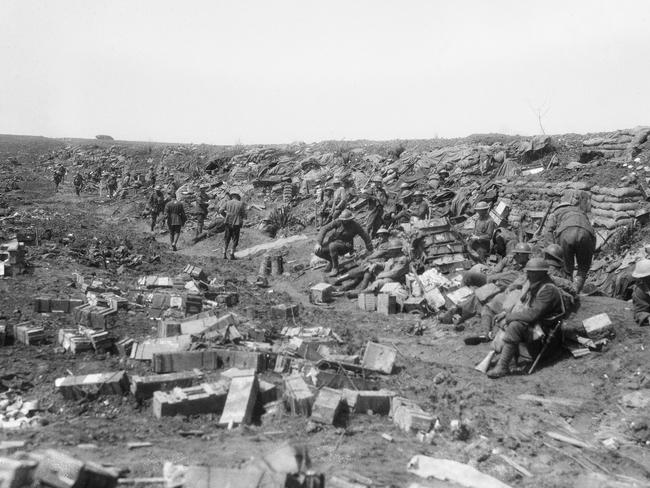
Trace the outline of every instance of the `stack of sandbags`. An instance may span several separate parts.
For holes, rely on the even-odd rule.
[[[594,226],[612,229],[616,227],[633,223],[636,211],[638,210],[645,199],[645,195],[640,189],[632,187],[614,188],[595,186],[592,189],[591,205],[592,221]]]
[[[635,149],[646,141],[650,132],[650,128],[644,127],[641,127],[630,130],[622,130],[611,133],[604,137],[593,137],[582,142],[583,146],[582,153],[600,153],[603,157],[610,158],[627,157],[632,156]]]
[[[568,189],[579,190],[584,199],[589,200],[590,188],[589,184],[582,182],[562,182],[546,183],[539,181],[532,181],[523,179],[519,179],[505,184],[502,188],[502,196],[512,200],[512,208],[526,212],[545,212],[550,202],[560,203],[563,192]],[[510,224],[511,223],[521,217],[515,212],[509,219]],[[584,205],[585,212],[589,210],[588,205]]]

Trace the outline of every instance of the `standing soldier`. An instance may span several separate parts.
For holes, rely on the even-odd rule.
[[[196,238],[202,233],[205,220],[208,214],[208,207],[209,197],[206,193],[203,186],[197,188],[195,204],[193,208],[193,213],[197,221]]]
[[[326,186],[323,191],[323,199],[317,215],[318,221],[319,226],[322,226],[329,222],[331,214],[333,199],[334,188],[330,186]]]
[[[146,174],[146,183],[153,187],[155,187],[156,183],[156,175],[155,173],[154,166],[155,165],[151,164]]]
[[[584,285],[586,277],[591,265],[596,244],[595,232],[586,214],[579,206],[579,193],[574,190],[565,190],[561,202],[549,216],[545,230],[547,242],[557,242],[564,250],[565,269],[572,280],[577,261],[577,273],[574,281],[576,293],[580,292]]]
[[[62,166],[57,166],[54,171],[53,178],[55,186],[55,193],[58,192],[59,186],[62,180],[63,176],[62,172],[61,171]]]
[[[347,206],[349,201],[352,196],[352,191],[350,182],[346,179],[335,178],[334,185],[336,189],[334,193],[332,204],[331,219],[335,220]]]
[[[239,194],[235,191],[231,191],[228,195],[229,199],[226,203],[221,212],[225,218],[224,251],[223,258],[227,260],[228,252],[228,246],[232,240],[233,246],[230,255],[230,259],[234,260],[236,249],[238,245],[240,236],[240,232],[243,222],[246,217],[245,207]]]
[[[170,192],[169,195],[170,200],[165,207],[165,214],[168,227],[170,234],[170,242],[173,251],[177,251],[177,244],[180,236],[181,230],[187,219],[184,208],[182,203],[177,200],[175,194]]]
[[[109,199],[113,199],[114,196],[117,189],[117,180],[116,176],[114,172],[111,172],[108,177],[107,182],[107,187]]]
[[[154,190],[150,196],[148,203],[148,207],[151,219],[151,230],[153,233],[156,223],[159,214],[164,211],[166,202],[160,186],[156,186]]]
[[[84,180],[83,181],[83,176],[80,171],[78,171],[75,176],[73,180],[73,183],[75,190],[76,195],[79,196],[83,186]]]

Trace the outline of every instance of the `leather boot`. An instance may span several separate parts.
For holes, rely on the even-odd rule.
[[[339,262],[338,255],[334,253],[332,253],[331,257],[332,261],[331,262],[332,268],[328,275],[329,276],[333,277],[338,275],[339,273]]]
[[[514,356],[517,349],[517,345],[510,343],[504,343],[503,347],[498,360],[497,366],[486,374],[490,379],[496,379],[508,375],[510,371],[509,367],[510,363]]]
[[[579,294],[584,286],[585,281],[585,277],[578,275],[575,279],[575,283],[574,281],[576,291],[576,295]]]

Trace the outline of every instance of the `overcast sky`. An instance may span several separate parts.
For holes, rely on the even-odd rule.
[[[79,137],[109,134],[119,139],[228,144],[275,143],[332,139],[376,139],[450,137],[489,132],[539,134],[538,111],[547,133],[604,131],[650,124],[650,1],[396,0],[250,0],[217,1],[159,0],[0,0],[0,133]]]

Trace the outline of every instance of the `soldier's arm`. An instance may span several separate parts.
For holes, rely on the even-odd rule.
[[[317,238],[317,243],[322,245],[322,241],[323,241],[325,235],[337,225],[337,221],[333,221],[321,228]]]
[[[535,298],[533,306],[529,306],[518,312],[511,313],[506,316],[506,322],[517,321],[532,324],[543,318],[547,313],[555,300],[557,291],[553,286],[544,285]]]

